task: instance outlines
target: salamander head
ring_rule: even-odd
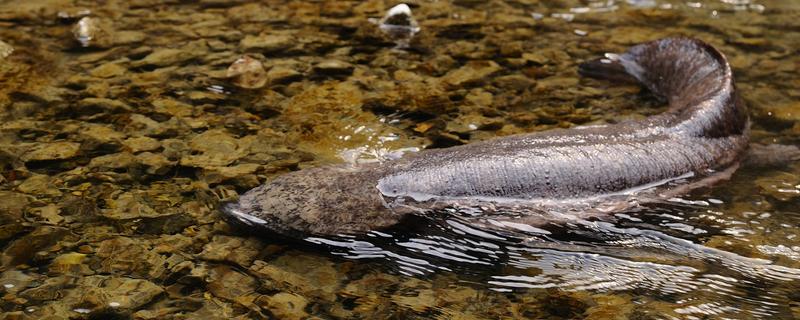
[[[226,219],[233,224],[250,229],[269,231],[295,238],[299,236],[361,233],[366,231],[384,228],[396,224],[401,217],[385,207],[376,186],[379,171],[371,166],[361,166],[357,168],[350,166],[329,166],[293,172],[280,176],[271,182],[249,191],[241,196],[238,202],[225,203],[220,207]]]

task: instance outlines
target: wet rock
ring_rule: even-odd
[[[111,63],[106,63],[99,66],[89,71],[89,74],[95,77],[102,78],[111,78],[121,76],[127,72],[127,68],[126,68],[115,62],[109,62]]]
[[[190,142],[189,146],[196,154],[186,155],[181,158],[180,164],[184,166],[195,167],[216,167],[229,165],[244,155],[242,148],[238,145],[238,141],[223,130],[216,129],[207,131],[194,137]]]
[[[5,191],[0,191],[0,216],[4,221],[6,223],[10,223],[22,218],[22,214],[23,214],[31,199],[26,195],[15,192]],[[27,189],[25,190],[31,191],[31,189]],[[22,192],[26,192],[21,190],[20,190]]]
[[[157,136],[163,134],[170,129],[166,127],[166,126],[146,116],[139,114],[131,114],[128,123],[125,128],[127,132],[131,133],[131,135],[152,136]]]
[[[257,36],[247,36],[241,40],[240,45],[241,48],[246,51],[259,50],[269,53],[288,49],[296,45],[297,41],[292,36],[283,34],[262,34]]]
[[[178,160],[184,155],[189,153],[189,147],[185,141],[177,139],[165,139],[161,141],[163,148],[163,155],[172,160]]]
[[[145,234],[166,235],[170,235],[178,233],[189,227],[196,225],[198,223],[193,218],[186,214],[182,213],[164,215],[159,217],[147,219],[138,220],[134,226],[137,233]]]
[[[268,71],[266,76],[270,84],[282,84],[294,81],[302,78],[302,74],[294,69],[289,67],[279,66],[275,66]]]
[[[165,212],[161,212],[154,210],[151,206],[147,204],[147,196],[139,192],[125,192],[109,198],[105,199],[107,209],[102,209],[102,215],[112,219],[123,220],[141,218],[152,218],[170,214]]]
[[[77,290],[69,293],[75,296],[76,303],[73,308],[99,309],[111,307],[115,309],[130,310],[134,310],[145,305],[164,292],[163,288],[149,281],[142,279],[134,279],[121,277],[101,276],[89,276],[81,279]],[[73,299],[66,298],[68,301]]]
[[[20,157],[22,161],[26,162],[33,161],[62,160],[69,159],[75,157],[79,154],[80,144],[73,142],[52,142],[50,143],[43,143],[35,145],[32,149],[26,152]]]
[[[479,84],[479,83],[484,81],[487,77],[501,69],[501,67],[496,63],[489,60],[483,61],[470,61],[465,65],[458,69],[448,72],[445,76],[441,77],[441,81],[448,85],[456,87],[459,86],[466,86]]]
[[[105,145],[113,145],[117,146],[120,144],[121,140],[125,138],[125,134],[118,132],[109,126],[93,124],[87,124],[82,127],[79,132],[80,136],[94,145],[92,145],[83,147],[87,149],[93,149],[98,146]]]
[[[7,57],[13,53],[14,49],[11,45],[5,42],[1,41],[0,42],[0,60],[1,60]]]
[[[260,277],[265,282],[264,286],[276,290],[296,293],[306,297],[316,297],[325,301],[331,301],[335,300],[336,293],[344,276],[338,273],[332,262],[317,257],[289,254],[280,257],[269,263],[257,259],[249,269]]]
[[[85,263],[88,255],[75,252],[71,252],[60,255],[53,259],[48,268],[49,273],[53,275],[65,274],[72,275],[90,275],[94,273]]]
[[[139,136],[137,137],[132,137],[124,140],[122,143],[130,152],[135,154],[144,151],[153,151],[161,148],[161,142],[153,138],[148,137],[144,136]]]
[[[208,49],[204,42],[194,42],[196,43],[191,43],[179,49],[173,48],[161,48],[155,50],[142,59],[131,64],[135,67],[139,67],[150,66],[163,67],[181,64],[182,63],[194,59],[207,52]]]
[[[103,171],[112,171],[119,170],[124,171],[128,169],[135,163],[136,159],[131,153],[127,152],[122,152],[120,153],[110,154],[97,157],[93,158],[88,165],[89,168],[102,170]]]
[[[265,307],[273,315],[280,319],[305,319],[309,316],[305,309],[308,304],[308,300],[301,296],[290,293],[283,292],[270,296],[261,296],[256,303]]]
[[[509,75],[497,77],[493,81],[496,87],[501,88],[506,90],[523,91],[535,85],[535,80],[534,80],[522,75],[517,74],[513,75]]]
[[[409,47],[410,42],[413,38],[420,30],[419,24],[414,18],[408,5],[401,3],[391,8],[379,22],[379,29],[386,34],[390,39],[396,43],[396,47],[400,49]]]
[[[64,222],[64,218],[61,214],[61,208],[57,205],[53,204],[49,204],[42,207],[35,208],[31,210],[31,214],[39,219],[43,223],[56,226]]]
[[[80,112],[84,114],[91,114],[101,112],[129,112],[133,109],[127,104],[121,101],[103,98],[85,98],[77,103]]]
[[[135,240],[127,237],[116,237],[111,239],[105,240],[98,244],[95,255],[101,259],[98,266],[92,265],[93,269],[100,273],[124,274],[150,279],[158,279],[164,276],[166,271],[165,266],[165,258],[161,255],[154,252],[149,247],[142,239]]]
[[[235,314],[232,303],[228,303],[222,300],[212,297],[210,298],[205,298],[202,303],[202,307],[192,312],[187,312],[185,315],[185,319],[206,319],[223,320],[227,319],[238,320],[245,320],[249,318],[242,316],[234,317],[231,315]],[[161,317],[156,319],[162,319]]]
[[[498,119],[488,118],[480,114],[469,113],[460,116],[454,120],[447,123],[445,130],[449,132],[462,133],[466,133],[477,130],[497,130],[503,126],[503,122]]]
[[[113,39],[115,45],[124,45],[138,43],[143,42],[147,37],[146,33],[135,31],[115,31]]]
[[[80,19],[73,27],[72,31],[74,39],[83,47],[87,47],[106,48],[110,47],[114,44],[113,37],[112,23],[109,20],[87,16]]]
[[[245,55],[233,62],[226,71],[226,77],[231,79],[234,84],[245,89],[250,89],[261,88],[266,84],[268,77],[262,63],[258,60],[252,57]]]
[[[636,306],[627,295],[596,295],[594,301],[595,305],[587,309],[585,314],[589,316],[585,319],[630,319],[630,316]]]
[[[784,172],[776,172],[765,176],[759,177],[755,180],[755,184],[760,188],[762,194],[772,197],[781,201],[788,201],[800,197],[800,176],[792,173]]]
[[[233,179],[237,179],[237,185],[250,187],[254,187],[259,184],[258,180],[254,173],[263,166],[253,163],[248,163],[240,165],[225,167],[205,168],[199,177],[209,184],[214,184],[219,183]]]
[[[69,231],[63,228],[48,226],[40,226],[30,233],[17,239],[5,248],[0,258],[0,265],[7,267],[33,263],[34,257],[38,255],[43,258],[51,252],[59,249],[58,242],[68,235]]]
[[[0,274],[0,285],[5,293],[10,293],[15,294],[26,289],[31,283],[37,280],[36,278],[25,273],[19,270],[7,270]]]
[[[169,172],[174,166],[177,163],[168,159],[164,154],[160,153],[143,152],[135,156],[138,163],[144,166],[147,174],[154,175],[163,175]]]
[[[20,292],[20,296],[26,299],[37,301],[45,301],[54,300],[64,296],[67,288],[74,287],[76,281],[74,277],[68,277],[62,276],[60,277],[51,277],[44,280],[39,284],[34,286],[29,286],[29,289]]]
[[[800,102],[796,101],[784,103],[777,103],[773,102],[761,104],[758,107],[758,117],[772,121],[776,121],[780,123],[795,123],[800,121]]]
[[[254,278],[236,271],[228,266],[219,266],[212,269],[207,280],[209,291],[216,296],[227,300],[247,303],[248,300],[253,301],[249,298],[255,298],[254,293],[258,282]]]
[[[213,240],[204,246],[203,251],[199,254],[200,258],[213,261],[222,261],[234,263],[243,267],[249,267],[255,259],[263,246],[261,242],[254,238],[245,238],[217,235]]]
[[[157,99],[152,102],[156,112],[173,116],[178,117],[188,117],[192,115],[194,110],[192,106],[188,104],[172,99],[163,99]]]
[[[161,237],[155,240],[153,244],[154,245],[153,250],[158,253],[163,254],[170,254],[175,252],[184,251],[195,251],[194,248],[200,245],[194,242],[194,239],[181,234],[176,234],[174,235],[169,235]]]
[[[379,273],[369,273],[360,278],[348,283],[340,292],[341,297],[354,299],[358,302],[358,306],[353,310],[361,314],[374,314],[390,307],[393,303],[384,293],[393,291],[393,286],[396,286],[401,280],[397,277],[392,275]],[[352,317],[352,315],[345,314],[344,317]]]
[[[319,63],[314,66],[314,71],[320,74],[331,75],[347,75],[351,74],[354,68],[352,64],[339,60],[332,60],[326,60]]]
[[[423,312],[429,309],[437,306],[435,293],[431,288],[431,283],[412,278],[402,283],[405,290],[403,290],[391,296],[391,300],[395,303],[418,312]]]
[[[458,62],[450,56],[445,54],[440,54],[428,60],[423,64],[424,70],[428,71],[429,75],[434,76],[439,76],[444,74],[457,66]]]

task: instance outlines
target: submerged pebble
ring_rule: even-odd
[[[412,15],[411,10],[407,4],[401,3],[391,8],[379,22],[379,28],[393,41],[394,41],[399,49],[410,47],[410,42],[413,38],[420,30],[418,23]]]
[[[0,40],[0,59],[2,59],[8,57],[9,55],[13,53],[14,49],[11,45],[7,43]]]
[[[267,74],[262,63],[258,60],[246,55],[241,57],[232,63],[227,70],[226,77],[230,78],[235,85],[247,89],[254,89],[263,87],[267,82]]]
[[[83,47],[88,47],[105,48],[110,47],[113,43],[111,27],[110,21],[98,18],[86,16],[80,19],[73,27],[72,31],[74,39]]]

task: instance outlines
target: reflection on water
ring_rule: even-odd
[[[570,291],[633,292],[675,301],[675,312],[682,315],[761,318],[787,315],[791,312],[787,307],[792,300],[788,295],[800,289],[800,269],[780,266],[767,259],[750,258],[731,252],[704,246],[698,236],[707,237],[720,234],[730,234],[746,222],[729,221],[710,226],[704,216],[709,213],[721,215],[718,199],[696,200],[672,198],[672,202],[638,208],[635,212],[620,213],[606,221],[591,221],[578,219],[564,225],[551,225],[541,229],[532,227],[526,232],[511,229],[485,230],[464,218],[444,214],[431,218],[416,217],[400,230],[369,233],[366,237],[306,238],[308,242],[325,246],[333,254],[349,259],[377,259],[389,264],[403,275],[419,276],[437,272],[452,272],[461,275],[463,281],[499,292],[554,288]]]

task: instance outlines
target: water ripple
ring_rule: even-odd
[[[777,265],[770,260],[747,257],[701,244],[696,237],[729,233],[730,228],[718,229],[705,225],[710,208],[723,202],[678,201],[635,212],[618,214],[616,219],[593,221],[577,219],[563,225],[530,226],[495,218],[484,218],[443,213],[435,217],[419,217],[409,223],[413,228],[371,233],[366,237],[306,238],[310,242],[327,246],[334,254],[351,259],[378,259],[388,262],[400,274],[418,276],[438,272],[456,272],[467,283],[481,283],[489,289],[504,292],[522,290],[554,288],[567,291],[627,291],[644,292],[660,299],[675,301],[674,313],[689,317],[704,315],[735,318],[745,314],[749,317],[760,318],[787,313],[787,293],[799,289],[800,269]],[[784,251],[762,246],[762,250],[770,252]]]

